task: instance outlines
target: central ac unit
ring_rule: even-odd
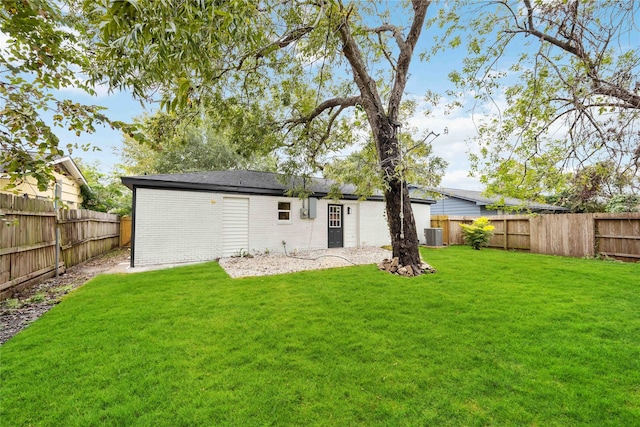
[[[443,246],[443,228],[425,228],[424,233],[427,246]]]

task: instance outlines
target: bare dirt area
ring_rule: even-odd
[[[281,253],[262,254],[245,257],[220,258],[219,263],[232,278],[254,276],[259,276],[289,273],[307,270],[311,270],[367,264],[379,264],[383,259],[391,257],[391,251],[378,247],[361,247],[357,248],[339,248],[323,249],[311,251],[290,253],[286,255]]]
[[[83,284],[94,276],[107,271],[119,264],[125,262],[129,257],[129,249],[119,249],[95,258],[76,266],[71,267],[63,274],[57,277],[46,280],[39,284],[21,291],[4,301],[0,302],[0,344],[2,344],[41,316],[58,303],[62,297]]]

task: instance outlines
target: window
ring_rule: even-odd
[[[291,203],[289,202],[278,202],[278,221],[290,221],[291,219]]]
[[[342,227],[341,220],[342,206],[338,205],[329,205],[329,228],[340,228]]]

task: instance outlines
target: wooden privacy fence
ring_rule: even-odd
[[[602,255],[632,262],[640,261],[640,213],[595,213],[591,214],[511,215],[487,216],[494,227],[494,234],[489,243],[489,247],[511,250],[522,250],[534,253],[576,257],[588,257]],[[464,244],[461,223],[470,224],[477,217],[457,216],[432,216],[431,227],[443,229],[443,240],[445,244]]]
[[[120,220],[120,247],[131,247],[132,231],[132,216],[123,216]]]
[[[82,210],[59,210],[57,216],[52,202],[24,198],[6,194],[0,194],[0,300],[10,296],[15,292],[55,275],[56,241],[56,227],[60,229],[59,239],[58,272],[64,272],[64,268],[78,264],[119,246],[120,222],[118,215]]]

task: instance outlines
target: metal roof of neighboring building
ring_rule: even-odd
[[[563,207],[548,204],[540,203],[507,197],[501,198],[503,197],[498,195],[491,197],[485,197],[481,191],[441,187],[425,189],[428,192],[439,193],[445,196],[456,198],[472,202],[479,206],[488,206],[493,205],[502,201],[504,202],[503,206],[510,207],[524,207],[524,208],[536,211],[568,211],[568,209]]]

